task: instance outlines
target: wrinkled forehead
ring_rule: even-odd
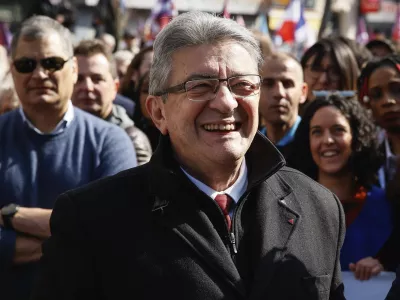
[[[244,74],[258,74],[257,60],[251,56],[249,52],[242,46],[237,43],[231,42],[225,42],[217,44],[193,46],[182,48],[175,52],[172,56],[172,67],[174,72],[183,72],[187,74],[198,72],[218,76],[221,72],[227,75]]]
[[[283,59],[275,58],[269,58],[265,60],[262,70],[262,74],[264,77],[279,78],[289,78],[302,81],[303,79],[303,70],[300,64],[292,59],[288,58]]]
[[[49,31],[47,35],[39,35],[34,37],[25,35],[20,36],[15,50],[14,57],[17,58],[22,56],[27,57],[56,56],[67,57],[68,55],[60,35],[53,31]]]

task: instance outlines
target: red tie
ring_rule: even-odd
[[[229,195],[225,194],[218,194],[215,198],[215,200],[223,212],[226,219],[227,225],[229,232],[231,229],[231,219],[229,213],[229,208],[232,201],[232,199]]]

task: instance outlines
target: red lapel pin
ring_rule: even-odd
[[[288,221],[292,226],[294,223],[294,219],[289,219]]]

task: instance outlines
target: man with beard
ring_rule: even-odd
[[[146,135],[139,129],[134,124],[123,107],[112,103],[117,95],[119,83],[115,65],[110,52],[107,49],[104,43],[99,40],[83,40],[75,47],[74,51],[78,64],[78,75],[72,96],[72,103],[76,106],[104,120],[112,123],[120,127],[125,130],[131,139],[136,151],[138,166],[149,161],[152,153],[151,145]]]
[[[290,144],[293,140],[297,128],[302,118],[298,114],[300,104],[305,102],[308,90],[307,85],[303,80],[303,74],[302,67],[296,59],[288,54],[284,53],[275,53],[265,58],[262,73],[263,77],[261,90],[260,103],[260,113],[265,125],[260,131],[267,136],[284,155],[285,159],[289,155],[290,149]]]

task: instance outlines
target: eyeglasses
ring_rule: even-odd
[[[384,91],[386,90],[388,94],[388,96],[396,100],[396,101],[400,101],[400,82],[396,81],[393,81],[388,83],[386,89],[385,89],[381,87],[377,87],[371,88],[368,92],[368,98],[370,101],[377,102],[382,99],[384,95]]]
[[[321,73],[326,73],[328,78],[333,81],[339,81],[340,79],[340,74],[339,70],[336,69],[331,67],[325,68],[320,67],[322,66],[318,66],[306,65],[305,67],[311,71],[309,73],[313,79],[317,79],[323,74]]]
[[[13,64],[16,70],[20,73],[29,73],[33,72],[36,68],[38,63],[46,70],[53,72],[60,70],[64,67],[64,64],[72,58],[73,57],[71,57],[66,60],[65,60],[61,57],[53,56],[55,57],[50,57],[41,59],[37,61],[37,60],[30,58],[25,58],[25,57],[20,59],[14,60]]]
[[[199,79],[189,80],[181,84],[168,88],[161,92],[155,93],[155,96],[162,96],[171,93],[179,93],[186,92],[188,99],[192,101],[211,101],[215,98],[220,86],[221,82],[227,82],[227,87],[234,97],[242,99],[256,95],[260,92],[261,78],[259,75],[240,75],[222,79],[215,78],[211,79]]]

